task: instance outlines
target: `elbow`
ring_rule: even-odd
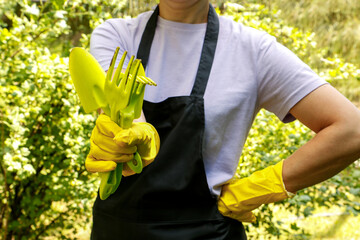
[[[357,110],[356,113],[357,113],[353,120],[352,119],[351,131],[352,131],[354,135],[354,139],[355,143],[357,146],[358,152],[360,152],[360,110]]]
[[[351,120],[343,124],[343,140],[347,143],[349,152],[350,153],[352,157],[351,157],[354,161],[360,158],[360,115],[359,117]]]
[[[360,111],[356,109],[355,111],[349,112],[352,114],[344,114],[339,116],[338,119],[331,124],[327,127],[320,131],[321,132],[323,131],[327,133],[325,138],[332,142],[332,152],[334,152],[337,159],[340,164],[346,164],[348,165],[360,158]]]
[[[357,154],[360,158],[360,119],[354,132],[354,139],[355,143],[354,143],[357,147]]]

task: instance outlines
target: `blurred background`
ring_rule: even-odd
[[[139,13],[150,10],[156,5],[156,1],[146,0],[40,0],[28,1],[0,0],[0,142],[0,239],[89,239],[91,225],[92,205],[96,197],[99,180],[96,174],[88,174],[84,167],[85,158],[89,149],[89,139],[97,114],[85,114],[79,103],[68,72],[68,58],[71,48],[80,46],[88,50],[90,35],[95,27],[110,18],[125,18],[136,17]],[[219,14],[244,24],[267,32],[295,53],[315,71],[352,101],[356,106],[360,107],[360,8],[360,0],[307,0],[287,1],[283,0],[251,1],[212,1]],[[323,183],[299,192],[293,199],[264,206],[255,211],[257,222],[245,225],[250,239],[360,239],[360,165],[358,161],[337,175]],[[284,125],[271,113],[261,110],[256,119],[240,160],[236,177],[244,177],[254,171],[285,158],[312,137],[313,133],[298,122]]]

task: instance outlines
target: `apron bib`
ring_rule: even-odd
[[[93,226],[91,240],[109,240],[113,239],[130,240],[214,240],[241,240],[246,239],[244,228],[241,222],[222,216],[217,209],[217,197],[211,194],[208,186],[204,168],[202,153],[202,143],[205,124],[204,111],[204,101],[203,97],[210,72],[215,52],[219,30],[219,21],[215,11],[210,4],[207,27],[199,65],[194,85],[190,96],[172,97],[160,103],[153,103],[144,101],[143,109],[147,122],[151,123],[157,130],[160,136],[161,144],[160,150],[154,162],[143,169],[142,173],[123,178],[120,185],[115,193],[105,200],[96,199],[93,210]],[[142,59],[144,67],[146,67],[155,30],[159,11],[157,7],[146,25],[139,47],[137,58]]]

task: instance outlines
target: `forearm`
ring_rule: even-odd
[[[287,192],[295,193],[299,190],[313,185],[323,181],[333,176],[345,168],[355,160],[360,158],[360,111],[337,91],[329,85],[324,85],[310,93],[294,106],[290,111],[293,116],[316,133],[315,137],[300,148],[288,158],[276,164],[255,172],[248,177],[234,180],[223,186],[222,192],[219,202],[219,211],[224,215],[242,221],[254,221],[254,217],[251,211],[262,204],[278,201],[288,198],[291,195]]]
[[[314,138],[297,150],[297,151],[284,161],[283,172],[283,180],[287,190],[291,192],[295,192],[299,190],[313,185],[323,181],[335,175],[357,159],[360,158],[360,131],[358,126],[350,126],[345,123],[340,123],[336,124],[333,124],[318,132]]]

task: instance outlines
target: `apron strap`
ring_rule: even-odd
[[[219,20],[215,10],[211,4],[209,4],[208,20],[203,46],[202,51],[194,85],[190,96],[198,96],[202,97],[204,94],[210,73],[216,49],[219,31]],[[147,23],[140,42],[137,54],[137,58],[141,60],[145,70],[148,60],[152,43],[155,33],[157,23],[157,19],[159,14],[159,6],[157,6]]]
[[[144,69],[146,69],[147,64],[150,53],[150,51],[153,40],[155,33],[156,26],[159,13],[159,6],[157,6],[147,23],[144,31],[142,35],[141,42],[140,42],[137,54],[137,59],[141,59]]]
[[[205,91],[208,80],[211,70],[215,54],[217,43],[219,31],[219,20],[215,11],[215,10],[210,3],[207,27],[204,40],[200,61],[195,81],[191,94],[193,96],[203,96]]]

